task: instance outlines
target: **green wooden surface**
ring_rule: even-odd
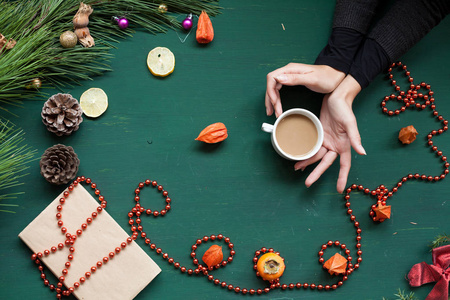
[[[339,163],[335,163],[318,182],[308,189],[302,184],[312,167],[303,172],[294,172],[293,163],[280,158],[271,147],[269,136],[260,130],[261,122],[274,122],[274,117],[265,116],[264,100],[266,73],[291,62],[312,63],[326,42],[330,31],[334,7],[332,1],[230,1],[221,1],[223,14],[213,19],[215,38],[211,45],[201,46],[196,43],[193,35],[182,45],[173,31],[155,36],[141,32],[119,44],[111,64],[114,71],[76,87],[63,90],[78,99],[87,88],[100,87],[109,95],[109,109],[98,119],[85,118],[78,131],[68,137],[58,137],[47,131],[41,120],[42,101],[27,101],[22,108],[11,108],[18,118],[3,114],[25,130],[27,143],[41,153],[53,144],[60,143],[73,146],[81,161],[79,174],[93,178],[108,201],[108,211],[123,228],[129,232],[127,213],[133,205],[134,190],[138,183],[148,178],[156,180],[168,190],[173,201],[172,210],[165,217],[143,219],[144,227],[152,240],[183,265],[191,267],[190,248],[197,238],[220,233],[230,237],[235,246],[236,254],[233,263],[213,274],[218,278],[241,288],[265,288],[264,283],[253,274],[252,259],[254,251],[262,246],[275,248],[285,258],[287,266],[282,282],[334,283],[336,279],[329,276],[317,262],[317,251],[328,240],[341,240],[355,253],[355,228],[346,215],[343,197],[335,189]],[[398,288],[414,291],[423,300],[434,285],[411,289],[404,278],[413,264],[423,261],[432,262],[427,244],[439,233],[449,232],[450,183],[448,178],[438,183],[410,181],[390,200],[393,207],[392,219],[375,225],[367,215],[374,198],[352,193],[352,207],[361,224],[363,259],[361,266],[340,289],[328,292],[313,290],[274,291],[260,297],[266,299],[372,299],[393,298]],[[426,133],[440,127],[428,109],[421,112],[413,110],[396,117],[388,117],[380,112],[379,101],[392,90],[384,76],[379,76],[358,98],[354,106],[367,157],[354,156],[349,181],[372,189],[383,183],[390,189],[403,176],[409,173],[441,174],[442,164],[425,144]],[[48,184],[39,173],[39,161],[30,165],[25,185],[18,189],[26,192],[17,199],[16,214],[1,214],[0,221],[0,299],[47,299],[55,296],[43,285],[36,268],[29,259],[31,252],[16,235],[64,189]],[[416,80],[429,82],[435,92],[437,108],[443,116],[450,119],[450,63],[448,59],[450,19],[446,19],[402,58]],[[138,241],[162,269],[162,273],[135,299],[234,299],[242,296],[216,286],[203,277],[187,277]],[[147,53],[156,46],[165,46],[172,50],[176,58],[176,67],[173,74],[163,79],[152,77],[146,66]],[[283,89],[284,108],[303,107],[318,113],[322,96],[300,87]],[[229,128],[229,139],[218,145],[205,145],[193,139],[208,124],[221,121]],[[399,144],[396,137],[400,128],[412,124],[420,131],[417,141],[409,146]],[[161,198],[151,189],[142,192],[142,205],[155,209],[162,209]],[[448,133],[433,140],[447,156],[450,150]]]

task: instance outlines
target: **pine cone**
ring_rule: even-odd
[[[78,130],[79,124],[83,121],[82,116],[82,110],[77,100],[69,94],[64,94],[58,93],[49,98],[45,103],[42,109],[41,115],[44,123],[49,131],[54,133],[59,136],[66,135],[70,135],[74,131]]]
[[[48,182],[55,184],[66,184],[70,181],[76,176],[80,162],[77,156],[72,147],[63,145],[61,144],[57,144],[47,149],[42,156],[40,162],[41,173]]]

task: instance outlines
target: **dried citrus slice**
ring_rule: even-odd
[[[166,77],[174,71],[175,63],[175,58],[172,52],[168,48],[162,47],[156,47],[149,52],[147,59],[147,65],[151,73],[155,76]]]
[[[108,98],[106,94],[102,89],[98,88],[90,88],[83,93],[80,98],[80,105],[82,109],[84,114],[89,117],[94,117],[92,118],[98,117],[103,114],[106,110],[108,106]]]

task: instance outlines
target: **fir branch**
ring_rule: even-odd
[[[4,122],[0,119],[0,202],[7,199],[11,199],[21,193],[18,192],[1,194],[5,189],[9,189],[20,185],[19,179],[25,175],[24,172],[27,168],[26,164],[32,160],[36,151],[24,144],[24,133],[19,129],[15,128],[12,124]],[[16,206],[16,205],[0,203],[0,206]],[[6,212],[10,212],[12,211],[0,209],[0,211]]]
[[[439,235],[431,242],[432,243],[428,246],[432,249],[430,251],[435,248],[448,244],[450,244],[450,236],[444,233]]]
[[[398,290],[398,294],[394,294],[394,296],[398,297],[394,300],[418,300],[420,299],[415,296],[414,292],[410,292],[409,294],[406,294],[406,292],[399,289]],[[388,300],[388,299],[383,297],[383,300]]]
[[[35,78],[40,78],[44,86],[53,86],[61,89],[65,86],[76,84],[111,70],[108,62],[112,57],[109,51],[119,39],[129,37],[134,33],[134,29],[142,28],[153,34],[162,33],[171,28],[181,28],[180,22],[176,20],[176,14],[186,14],[191,13],[199,15],[203,9],[211,16],[218,15],[220,7],[217,0],[168,0],[163,2],[168,6],[169,13],[161,13],[158,9],[161,2],[154,0],[123,0],[119,1],[99,0],[86,0],[85,3],[92,6],[94,11],[90,17],[89,29],[96,42],[96,46],[89,48],[83,48],[80,44],[71,49],[63,49],[59,42],[59,37],[62,32],[73,29],[72,19],[79,7],[80,0],[30,0],[26,1],[0,1],[0,32],[8,39],[12,38],[18,42],[15,47],[0,54],[0,103],[7,104],[17,104],[22,99],[29,99],[36,95],[36,90],[23,89]],[[130,27],[125,30],[120,30],[115,23],[111,21],[111,16],[126,16],[130,22]]]

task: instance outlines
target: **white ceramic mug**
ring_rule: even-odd
[[[298,108],[294,108],[296,109],[291,109],[281,114],[273,125],[267,123],[263,123],[261,129],[266,132],[271,133],[271,138],[272,144],[277,153],[281,156],[287,159],[297,161],[301,160],[305,160],[313,156],[318,152],[322,145],[323,141],[323,129],[322,125],[320,121],[314,114],[307,110]],[[317,141],[312,150],[305,154],[296,156],[289,154],[282,150],[277,141],[275,133],[278,125],[283,118],[293,114],[297,114],[305,116],[313,122],[317,130],[318,136]]]

